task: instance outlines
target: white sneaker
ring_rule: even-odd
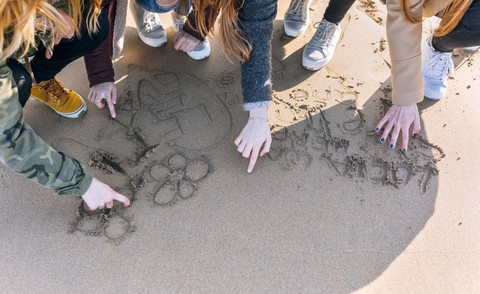
[[[451,52],[441,53],[436,51],[431,44],[432,34],[422,44],[422,71],[424,82],[424,96],[427,98],[437,100],[441,99],[445,95],[447,88],[447,80],[449,76],[453,76],[454,72],[454,66]]]
[[[159,17],[157,13],[145,11],[142,7],[137,4],[135,0],[130,0],[130,7],[137,27],[137,31],[140,39],[146,44],[152,47],[159,47],[167,42],[167,35],[165,30],[163,27]]]
[[[206,37],[204,41],[200,42],[194,50],[190,52],[187,52],[187,53],[192,59],[197,60],[201,60],[206,58],[209,57],[210,53],[210,44],[208,38]]]
[[[284,19],[284,30],[286,35],[291,37],[295,37],[299,36],[305,32],[308,27],[309,21],[310,23],[309,16],[309,7],[311,3],[311,0],[291,0],[290,6],[285,14]]]
[[[332,59],[335,49],[340,37],[341,31],[340,26],[323,19],[319,24],[314,35],[303,51],[302,65],[307,69],[312,70],[318,70],[326,65]]]

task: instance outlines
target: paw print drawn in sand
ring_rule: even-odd
[[[77,217],[72,224],[72,233],[77,231],[92,236],[105,236],[109,241],[118,242],[122,241],[126,236],[135,231],[135,227],[133,226],[129,217],[115,207],[111,209],[104,209],[92,211],[87,207],[84,201],[82,201],[78,208]]]
[[[167,206],[172,205],[182,199],[188,199],[194,196],[197,189],[196,184],[203,180],[213,171],[213,167],[208,159],[202,157],[198,157],[191,159],[180,153],[176,153],[159,162],[155,162],[148,166],[146,170],[147,176],[153,183],[153,187],[150,193],[155,204],[159,206]]]

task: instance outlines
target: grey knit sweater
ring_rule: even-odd
[[[271,42],[273,31],[273,22],[277,13],[277,0],[245,0],[243,6],[240,10],[238,16],[243,30],[250,42],[253,48],[248,62],[242,64],[241,69],[242,79],[242,89],[244,101],[244,109],[249,110],[269,105],[271,100],[272,87],[271,74]]]

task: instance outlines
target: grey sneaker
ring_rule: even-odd
[[[204,41],[200,42],[194,50],[190,52],[187,52],[187,53],[192,59],[197,60],[201,60],[206,58],[209,57],[210,53],[210,44],[208,38],[206,37]]]
[[[284,19],[284,30],[286,35],[291,37],[295,37],[299,36],[305,32],[308,27],[309,21],[309,7],[311,3],[311,0],[291,0],[290,6],[285,14]]]
[[[158,14],[151,12],[145,11],[142,7],[137,4],[135,0],[130,0],[130,7],[136,24],[139,37],[144,43],[150,46],[154,47],[158,47],[162,45],[167,42],[167,35],[165,30],[163,27]]]
[[[326,65],[332,59],[335,49],[340,37],[341,31],[340,26],[323,19],[319,24],[314,35],[303,51],[302,65],[307,69],[312,70],[318,70]]]

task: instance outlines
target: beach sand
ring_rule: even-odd
[[[273,98],[269,111],[273,137],[272,152],[258,160],[253,173],[246,174],[248,162],[237,151],[233,143],[249,116],[243,111],[239,62],[230,62],[221,51],[218,40],[211,37],[212,55],[204,61],[193,61],[186,54],[173,50],[173,32],[169,15],[160,16],[168,28],[168,43],[160,48],[149,48],[139,40],[133,22],[129,18],[123,53],[114,65],[119,96],[116,119],[110,119],[107,108],[99,109],[91,103],[85,117],[73,120],[60,117],[39,101],[29,101],[25,108],[25,119],[43,139],[57,149],[87,164],[94,175],[133,200],[131,206],[125,209],[117,203],[112,210],[92,212],[85,208],[80,197],[54,196],[52,192],[0,166],[1,227],[0,248],[0,288],[2,293],[432,293],[480,293],[480,207],[479,203],[480,159],[475,143],[480,136],[480,83],[477,78],[480,71],[479,52],[455,51],[455,78],[450,79],[447,95],[440,101],[426,100],[419,104],[423,128],[418,138],[410,140],[408,154],[402,155],[400,142],[393,150],[380,143],[374,128],[391,104],[390,60],[385,35],[385,6],[357,2],[342,22],[342,36],[333,59],[328,66],[316,72],[303,69],[301,63],[303,48],[314,33],[313,22],[321,20],[327,1],[314,2],[310,11],[312,22],[305,35],[294,39],[284,36],[282,19],[289,1],[280,1],[273,39]],[[82,59],[67,67],[57,78],[66,86],[86,97],[90,90]],[[431,27],[426,24],[425,36]]]

